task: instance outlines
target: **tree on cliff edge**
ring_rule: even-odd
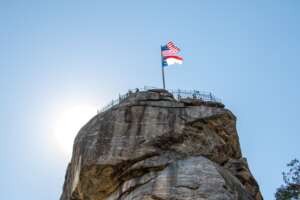
[[[276,200],[296,200],[300,199],[300,163],[298,159],[295,159],[288,163],[287,166],[289,168],[288,172],[282,172],[284,183],[286,183],[279,188],[278,188],[275,194]]]

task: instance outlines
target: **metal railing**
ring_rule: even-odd
[[[176,98],[178,100],[186,98],[201,100],[207,102],[216,102],[221,103],[221,100],[217,98],[210,92],[201,91],[195,90],[184,90],[179,89],[175,90],[169,90],[169,92],[173,94],[174,98]]]
[[[216,98],[211,92],[207,92],[195,90],[185,90],[179,89],[175,90],[173,89],[169,89],[168,92],[171,92],[169,93],[173,94],[174,98],[178,100],[190,98],[188,99],[195,99],[206,102],[211,102],[222,103],[220,99]],[[122,95],[119,95],[119,97],[117,99],[113,100],[108,104],[100,110],[98,110],[98,113],[103,112],[111,108],[112,107],[121,103],[131,96],[137,93],[138,92],[148,91],[152,89],[160,89],[158,88],[147,86],[146,86],[142,88],[137,88],[133,90],[129,90],[126,94]]]

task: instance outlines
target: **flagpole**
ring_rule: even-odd
[[[161,63],[162,73],[163,85],[163,89],[165,89],[165,76],[164,69],[163,60],[162,49],[162,45],[161,48]]]
[[[162,71],[163,85],[163,89],[165,89],[165,81],[164,70],[164,66],[162,66]]]

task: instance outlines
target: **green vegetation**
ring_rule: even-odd
[[[284,185],[281,185],[277,190],[275,194],[276,200],[295,200],[300,199],[300,163],[298,159],[294,159],[289,163],[287,164],[288,170],[287,172],[283,172],[282,175],[283,175]]]

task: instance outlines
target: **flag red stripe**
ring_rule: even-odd
[[[180,60],[183,60],[183,58],[179,56],[165,56],[164,59],[172,58]]]
[[[167,47],[171,50],[176,51],[176,53],[180,51],[181,50],[177,47],[176,47],[174,43],[170,41],[170,42],[167,43]]]
[[[171,49],[176,49],[177,51],[181,51],[180,50],[177,46],[176,48],[175,44],[171,41],[167,43],[167,47]]]
[[[175,54],[176,54],[176,52],[169,50],[164,50],[166,51],[162,51],[162,55],[165,56],[171,56]]]

